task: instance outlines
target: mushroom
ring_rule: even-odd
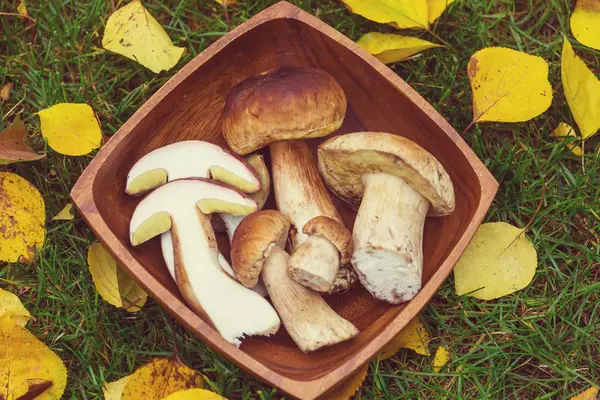
[[[354,338],[359,332],[354,325],[334,312],[319,294],[299,284],[290,278],[288,274],[289,255],[283,250],[291,224],[286,216],[276,210],[264,210],[250,215],[243,220],[234,235],[232,250],[232,265],[238,276],[247,279],[254,279],[261,274],[271,300],[292,339],[304,353]]]
[[[175,281],[182,295],[193,310],[207,317],[223,337],[232,344],[238,346],[245,335],[273,335],[279,328],[280,320],[272,306],[260,295],[244,287],[225,273],[219,263],[216,239],[206,213],[226,212],[238,215],[246,215],[256,210],[256,204],[253,200],[229,186],[205,179],[180,179],[168,183],[158,188],[142,199],[136,208],[130,222],[130,242],[135,246],[167,231],[171,231],[174,260]]]
[[[246,193],[257,193],[260,189],[260,182],[254,172],[244,161],[234,154],[226,151],[217,145],[208,142],[196,140],[191,140],[174,143],[157,149],[145,155],[134,164],[127,177],[125,192],[132,195],[141,195],[172,180],[184,178],[209,178],[229,184]]]
[[[362,283],[375,298],[394,304],[411,300],[420,291],[423,262],[422,249],[425,215],[439,216],[453,213],[455,203],[453,184],[448,174],[440,163],[428,152],[412,141],[389,133],[369,132],[357,132],[336,137],[323,142],[318,149],[319,169],[328,187],[343,200],[354,207],[360,205],[353,229],[354,251],[351,261]]]
[[[295,67],[282,67],[247,79],[232,89],[228,95],[222,116],[222,128],[225,139],[233,151],[243,155],[268,145],[270,149],[275,197],[278,209],[289,218],[293,226],[290,233],[292,250],[309,238],[302,231],[306,223],[315,217],[326,216],[341,223],[341,217],[334,205],[317,170],[316,164],[305,141],[292,139],[315,138],[325,136],[338,129],[342,124],[346,110],[346,98],[342,89],[332,76],[320,69]],[[320,261],[328,260],[330,265],[326,270],[336,270],[336,277],[329,293],[345,291],[355,282],[356,276],[349,265],[333,265],[339,255],[334,245],[325,245],[313,248]]]

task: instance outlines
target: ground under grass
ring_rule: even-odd
[[[472,119],[471,94],[466,72],[469,56],[482,47],[505,46],[541,56],[550,63],[550,77],[554,91],[554,103],[544,115],[524,124],[484,124],[473,129],[464,137],[500,183],[500,189],[486,219],[523,227],[534,218],[527,234],[538,251],[539,268],[532,284],[524,290],[496,301],[483,301],[455,295],[451,276],[421,315],[432,336],[431,350],[441,343],[453,352],[452,361],[439,373],[432,372],[431,359],[405,350],[385,362],[371,362],[369,376],[355,398],[362,399],[535,399],[565,399],[591,384],[600,384],[600,272],[599,237],[600,159],[597,139],[588,140],[584,160],[575,158],[549,135],[560,121],[575,125],[565,101],[560,80],[560,56],[563,33],[570,37],[568,17],[575,3],[567,0],[464,0],[453,4],[432,29],[455,49],[437,49],[392,67],[461,132]],[[35,112],[59,102],[87,102],[95,109],[105,135],[110,136],[180,67],[228,31],[222,8],[211,0],[148,0],[144,2],[177,44],[189,50],[173,71],[156,75],[136,63],[102,50],[101,40],[107,16],[125,2],[113,0],[29,0],[28,8],[36,23],[29,26],[23,19],[0,16],[0,83],[14,82],[11,98],[0,105],[0,128],[5,129],[16,114],[22,112],[38,150],[44,149]],[[66,222],[47,221],[47,242],[35,265],[0,265],[0,286],[18,294],[35,318],[28,327],[64,359],[70,371],[66,399],[100,399],[102,383],[128,374],[154,356],[170,355],[176,339],[183,360],[210,378],[212,389],[231,399],[276,399],[282,395],[251,377],[177,326],[172,331],[168,318],[152,300],[140,312],[133,315],[108,305],[96,293],[85,261],[89,244],[96,239],[80,218]],[[48,150],[48,157],[42,161],[1,167],[29,179],[42,193],[51,218],[69,201],[68,192],[93,155],[82,157],[65,157]],[[339,1],[295,0],[297,4],[355,40],[366,31],[394,31],[348,12]],[[275,2],[243,0],[229,12],[233,27]],[[574,42],[575,51],[598,73],[600,53]],[[12,11],[17,1],[2,1],[0,11]],[[548,188],[539,213],[534,217],[545,184]],[[430,33],[416,34],[435,41]]]

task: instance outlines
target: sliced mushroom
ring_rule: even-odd
[[[289,255],[283,250],[290,227],[290,223],[282,213],[272,210],[264,210],[246,217],[235,232],[233,240],[232,257],[233,268],[239,276],[244,275],[254,276],[261,274],[271,300],[291,338],[304,353],[354,338],[359,332],[354,325],[335,313],[319,294],[304,287],[290,278],[288,274]]]
[[[132,195],[141,195],[170,181],[183,178],[209,178],[229,184],[246,193],[257,193],[260,189],[260,183],[258,178],[244,160],[214,144],[208,142],[196,140],[191,140],[174,143],[157,149],[147,154],[135,163],[128,174],[125,192]]]
[[[271,162],[276,202],[278,207],[292,222],[291,245],[294,249],[309,237],[301,233],[304,226],[309,220],[319,216],[325,216],[341,222],[341,217],[333,204],[317,170],[316,164],[304,140],[291,140],[326,136],[341,127],[347,107],[345,93],[332,76],[320,69],[296,67],[283,67],[247,79],[232,89],[227,98],[222,117],[222,128],[224,136],[232,150],[240,154],[245,154],[270,144]],[[357,279],[350,265],[330,265],[339,272],[329,293],[346,291]],[[321,249],[329,254],[320,259],[335,262],[335,250],[329,245],[329,252],[324,245]]]
[[[329,188],[345,201],[355,207],[360,203],[353,230],[354,250],[352,263],[362,283],[375,298],[394,304],[410,300],[417,294],[421,287],[423,261],[422,250],[424,222],[428,212],[434,216],[447,215],[454,211],[455,199],[452,181],[443,167],[431,154],[415,143],[405,138],[387,133],[371,132],[358,132],[335,137],[321,144],[318,150],[319,168]]]
[[[133,246],[138,245],[151,238],[170,230],[174,257],[175,280],[182,295],[189,305],[197,312],[207,317],[226,340],[238,347],[245,336],[258,335],[271,335],[279,329],[280,321],[274,309],[263,297],[241,285],[225,273],[219,263],[219,254],[215,237],[206,213],[225,212],[238,215],[246,215],[256,210],[256,203],[247,196],[228,186],[204,179],[183,179],[170,182],[160,187],[142,199],[135,210],[130,222],[130,239]]]

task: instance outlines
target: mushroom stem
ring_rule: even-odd
[[[423,229],[430,202],[410,186],[404,179],[383,173],[372,173],[363,175],[365,190],[353,230],[353,236],[355,248],[352,259],[352,263],[362,283],[375,298],[395,304],[405,302],[413,298],[421,288]]]
[[[335,313],[319,294],[297,283],[288,276],[288,266],[289,256],[282,248],[272,244],[267,251],[268,255],[263,265],[262,276],[271,299],[286,329],[293,340],[304,353],[317,350],[322,347],[332,345],[355,337],[359,332],[354,325]]]
[[[289,261],[289,274],[292,279],[306,287],[319,292],[327,292],[331,290],[339,268],[339,251],[329,240],[321,236],[312,236],[297,247]]]

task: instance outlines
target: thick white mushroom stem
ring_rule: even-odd
[[[297,282],[313,290],[320,292],[330,292],[339,269],[339,251],[329,240],[321,236],[315,235],[310,237],[296,248],[289,261],[289,275]]]
[[[268,255],[264,262],[262,273],[262,277],[272,301],[286,329],[293,340],[303,352],[307,353],[323,347],[339,343],[355,337],[359,332],[354,325],[335,313],[319,294],[297,283],[288,276],[288,264],[289,256],[283,249],[273,244],[267,251]]]
[[[353,229],[353,234],[355,250],[352,259],[352,263],[363,285],[376,298],[394,304],[405,302],[413,298],[420,291],[423,260],[422,252],[423,234],[425,219],[430,204],[428,200],[406,183],[404,179],[383,173],[363,174],[365,189],[364,194]]]

